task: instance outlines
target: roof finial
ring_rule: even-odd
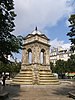
[[[37,25],[35,28],[35,31],[37,31]]]

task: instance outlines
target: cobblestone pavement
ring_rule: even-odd
[[[75,90],[75,86],[72,84],[62,83],[64,84],[56,85],[27,85],[23,86],[25,85],[19,86],[14,86],[8,85],[4,87],[4,91],[8,91],[9,93],[9,99],[7,100],[73,100],[73,99],[68,97],[68,92],[72,90]]]

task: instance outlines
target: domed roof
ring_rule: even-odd
[[[36,29],[38,28],[36,26],[35,30],[30,34],[36,35],[34,34],[38,34],[41,35],[42,33]]]
[[[37,35],[38,36],[39,36],[49,41],[49,40],[46,35],[41,32],[37,30],[37,26],[34,31],[33,31],[24,38],[25,39],[30,38]]]

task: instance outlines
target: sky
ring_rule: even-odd
[[[68,18],[69,18],[71,14],[75,13],[75,1],[73,0],[14,0],[15,13],[17,14],[17,15],[15,19],[15,32],[14,30],[13,34],[18,35],[26,36],[28,34],[32,32],[35,28],[37,26],[39,31],[43,32],[50,40],[50,45],[55,46],[53,47],[62,46],[65,48],[70,46],[70,44],[69,37],[66,35],[69,31],[70,30],[68,26],[69,26]]]

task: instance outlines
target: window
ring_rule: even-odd
[[[32,62],[32,50],[30,49],[28,49],[28,63],[31,64]]]
[[[40,55],[40,63],[43,64],[44,64],[44,59],[45,61],[44,55],[45,51],[46,50],[42,49]]]

